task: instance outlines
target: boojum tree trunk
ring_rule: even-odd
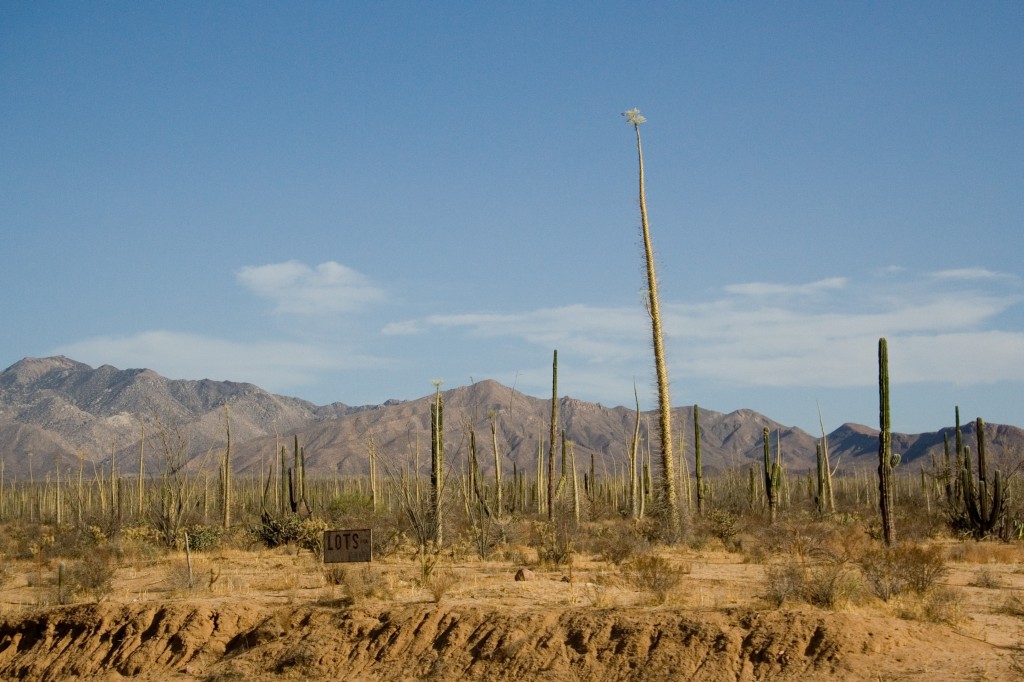
[[[658,391],[659,419],[659,438],[661,465],[661,496],[659,512],[665,526],[665,536],[672,541],[679,538],[681,520],[677,497],[674,454],[672,444],[671,413],[671,403],[660,312],[654,256],[647,214],[642,146],[639,125],[646,121],[636,108],[622,113],[635,130],[638,156],[639,180],[639,199],[648,288],[648,310],[651,321],[652,340]]]

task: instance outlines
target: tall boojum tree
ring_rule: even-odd
[[[671,421],[671,403],[662,329],[653,249],[650,234],[645,195],[645,182],[641,138],[639,125],[647,120],[635,108],[622,113],[635,130],[638,156],[639,180],[639,197],[648,289],[647,302],[651,325],[658,394],[659,416],[659,439],[661,463],[661,496],[659,512],[665,525],[665,534],[670,540],[678,538],[681,526],[681,521],[677,497],[674,455],[673,451]]]

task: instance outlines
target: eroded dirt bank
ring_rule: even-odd
[[[0,620],[0,674],[4,679],[43,680],[132,678],[198,680],[331,678],[345,680],[529,680],[639,680],[882,679],[890,680],[929,679],[954,673],[955,679],[1016,679],[1013,657],[993,646],[936,625],[851,614],[810,611],[699,611],[669,608],[563,608],[491,610],[471,605],[421,604],[375,608],[320,605],[265,605],[170,602],[162,604],[98,604],[56,608],[25,617]]]

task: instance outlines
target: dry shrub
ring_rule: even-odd
[[[1024,601],[1018,593],[1009,594],[999,609],[999,612],[1008,615],[1014,616],[1020,618],[1024,618]]]
[[[964,612],[965,600],[962,591],[954,588],[941,586],[931,591],[924,598],[923,612],[925,619],[930,622],[955,625],[964,618]]]
[[[802,564],[819,562],[842,564],[856,560],[871,544],[870,536],[862,524],[849,522],[841,523],[813,521],[804,520],[779,523],[762,530],[759,534],[757,543],[744,544],[747,560],[754,563],[764,563],[774,556],[791,557]]]
[[[251,540],[261,544],[268,548],[272,548],[293,544],[299,548],[310,550],[317,558],[322,558],[323,552],[323,533],[330,528],[325,520],[316,517],[304,518],[294,515],[284,515],[279,518],[265,512],[258,523],[248,529]]]
[[[528,547],[520,545],[505,544],[498,547],[498,556],[503,560],[511,563],[516,566],[523,566],[532,564],[537,562],[537,555],[535,551]]]
[[[961,563],[987,564],[985,563],[1008,564],[1016,563],[1019,559],[1019,549],[1014,545],[1001,543],[978,541],[964,541],[952,546],[948,549],[948,560]]]
[[[116,553],[111,547],[101,548],[68,565],[64,573],[65,585],[58,585],[58,601],[62,602],[72,595],[85,594],[98,602],[113,592],[113,580],[116,567]]]
[[[764,584],[766,588],[764,598],[775,607],[781,607],[786,601],[801,600],[818,607],[833,609],[855,600],[861,591],[861,584],[856,575],[845,564],[836,562],[802,563],[790,560],[766,564]]]
[[[342,587],[347,598],[355,605],[369,598],[391,600],[394,595],[391,587],[382,572],[372,567],[368,564],[357,568],[338,564],[332,564],[324,567],[323,571],[325,579],[328,585]]]
[[[180,591],[192,593],[198,591],[203,584],[203,576],[209,569],[206,561],[194,558],[191,562],[191,569],[187,560],[179,560],[170,563],[168,570],[166,581],[169,588],[175,591]]]
[[[424,581],[424,586],[433,598],[434,602],[439,603],[442,599],[457,583],[457,578],[454,572],[450,569],[433,571]]]
[[[911,542],[925,542],[940,537],[945,536],[948,530],[948,519],[945,514],[939,513],[937,505],[933,505],[937,511],[929,514],[919,507],[911,507],[901,508],[896,517],[896,526],[902,539]]]
[[[587,549],[604,561],[618,566],[636,556],[650,551],[651,546],[648,540],[642,537],[632,526],[620,523],[599,528],[589,541]]]
[[[788,600],[795,598],[802,597],[804,586],[803,568],[797,563],[788,561],[766,564],[765,569],[765,590],[764,598],[775,607],[780,607]]]
[[[804,598],[812,605],[824,608],[834,609],[856,600],[861,591],[861,583],[856,574],[847,569],[845,565],[834,563],[825,563],[812,568],[804,586]]]
[[[653,603],[662,604],[666,602],[669,596],[681,583],[683,575],[690,572],[690,566],[675,566],[671,561],[657,554],[651,553],[646,553],[637,556],[622,564],[622,569],[623,576],[630,585],[649,597]]]
[[[569,522],[563,520],[554,523],[540,522],[533,522],[530,544],[537,550],[539,562],[546,566],[560,566],[569,564],[575,552],[574,532]]]
[[[923,594],[931,590],[948,571],[941,547],[927,546],[905,543],[892,547],[877,547],[864,552],[859,561],[861,571],[875,595],[884,601],[888,601],[894,597],[909,591],[919,594]]]
[[[616,600],[614,595],[618,588],[617,581],[607,574],[602,573],[593,576],[591,580],[583,584],[583,592],[585,597],[591,606],[597,608],[608,608],[616,605]]]
[[[853,559],[871,539],[860,524],[837,524],[805,519],[802,523],[798,520],[778,524],[765,530],[761,537],[760,547],[753,549],[746,559],[765,563],[765,600],[778,607],[787,601],[798,599],[819,607],[832,609],[856,599],[862,588],[857,576],[849,567]]]
[[[948,587],[939,587],[921,596],[919,600],[912,600],[901,603],[897,613],[900,618],[930,622],[954,626],[963,620],[965,600],[962,591]]]
[[[986,566],[976,572],[973,580],[970,584],[974,587],[989,589],[1000,589],[1004,587],[1004,583],[997,573],[990,568]]]
[[[0,555],[0,587],[2,587],[13,580],[15,576],[15,570],[7,556]]]
[[[162,553],[159,537],[155,530],[147,526],[122,528],[117,537],[117,545],[121,552],[124,563],[136,569],[148,562],[155,561]]]

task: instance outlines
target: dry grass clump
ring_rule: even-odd
[[[1015,592],[1007,596],[1000,608],[998,612],[1008,615],[1014,616],[1020,618],[1024,618],[1024,602],[1019,593]]]
[[[165,581],[170,590],[194,594],[204,590],[212,592],[222,576],[220,567],[205,559],[193,557],[190,564],[187,559],[171,561]]]
[[[765,566],[764,592],[763,596],[772,606],[781,607],[785,602],[800,601],[823,608],[835,609],[849,603],[857,601],[862,592],[862,582],[857,574],[847,564],[831,562],[801,563],[792,560],[770,563]]]
[[[966,540],[948,547],[948,557],[950,561],[961,563],[986,564],[990,563],[1003,564],[1011,564],[1020,561],[1020,551],[1018,545],[980,541]]]
[[[636,527],[631,524],[615,523],[600,525],[587,539],[585,548],[603,561],[618,566],[634,557],[651,551],[651,543],[637,531]]]
[[[323,576],[328,586],[343,588],[344,594],[354,605],[369,599],[391,600],[394,596],[394,590],[384,573],[368,564],[358,567],[353,567],[342,564],[331,564],[323,566]]]
[[[776,607],[780,607],[789,600],[796,598],[802,598],[804,585],[804,571],[798,563],[790,561],[785,562],[771,563],[765,566],[765,586],[766,590],[764,597],[769,603]]]
[[[965,618],[965,599],[963,591],[955,588],[940,586],[916,598],[903,601],[898,605],[897,614],[900,618],[955,626]]]
[[[1004,583],[1000,576],[988,566],[985,566],[976,572],[974,578],[970,584],[970,586],[987,589],[1000,589],[1004,587]]]
[[[582,593],[587,602],[594,608],[608,608],[618,605],[623,581],[621,577],[610,573],[600,572],[591,576],[589,581],[582,583]]]
[[[431,596],[434,602],[439,603],[442,599],[458,582],[457,577],[452,569],[444,569],[432,571],[423,582],[423,586]]]
[[[634,557],[623,563],[620,570],[627,583],[647,597],[649,601],[655,604],[664,604],[680,584],[684,575],[690,573],[692,569],[688,564],[680,565],[659,554],[648,552]]]

